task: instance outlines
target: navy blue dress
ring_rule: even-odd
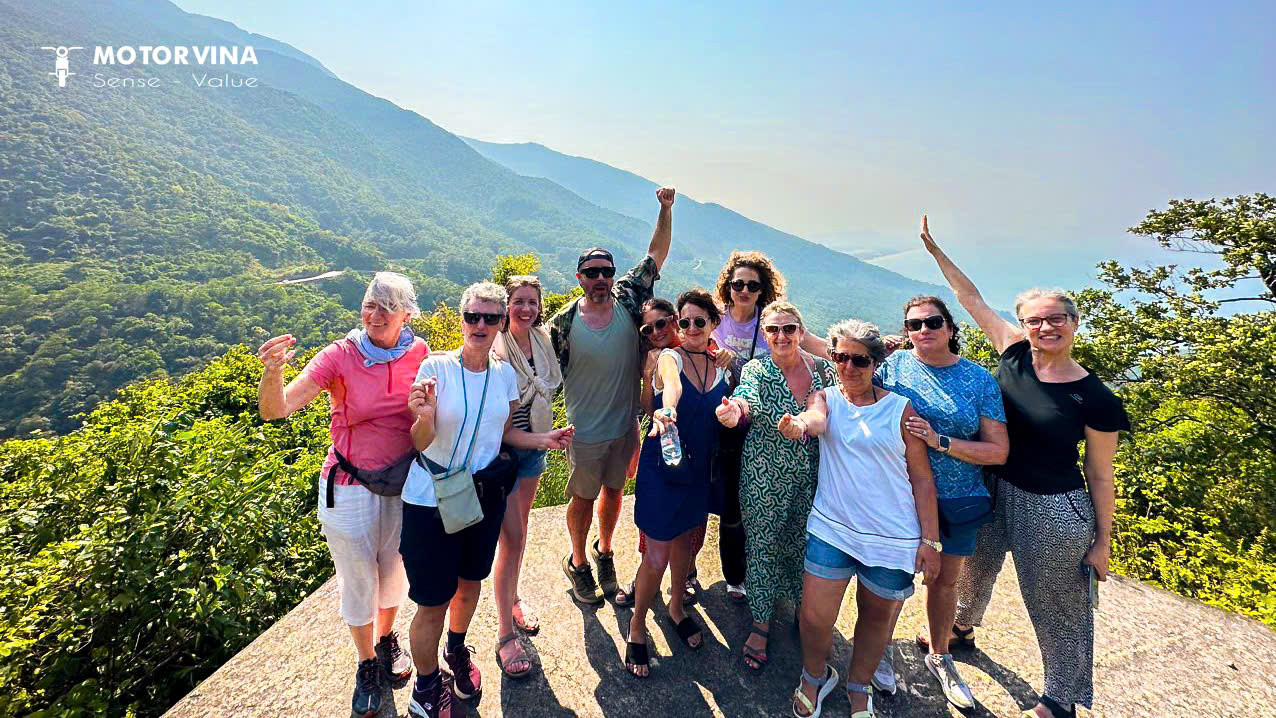
[[[715,476],[715,468],[719,427],[714,410],[729,393],[728,384],[724,378],[701,394],[684,373],[680,373],[682,395],[676,408],[677,418],[676,423],[684,454],[679,465],[669,466],[663,462],[659,436],[646,436],[642,446],[635,486],[635,524],[652,540],[669,541],[704,523],[721,487]],[[661,406],[661,392],[654,395],[653,406]]]

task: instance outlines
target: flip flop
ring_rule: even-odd
[[[686,615],[682,621],[678,622],[675,627],[678,635],[683,644],[694,650],[698,650],[704,646],[704,642],[703,633],[701,627],[691,615]],[[689,640],[696,635],[701,635],[701,640],[699,644],[692,645]]]
[[[650,675],[648,647],[645,642],[641,643],[627,642],[626,646],[625,663],[627,672],[633,677],[641,679],[647,679]],[[648,666],[648,675],[640,675],[633,672],[630,667]]]
[[[514,679],[526,678],[532,671],[534,666],[525,648],[522,657],[516,656],[507,660],[502,660],[500,653],[501,649],[507,644],[518,640],[518,635],[515,631],[498,640],[495,655],[498,666],[505,675]],[[508,667],[519,662],[525,662],[529,665],[524,671],[513,671]]]

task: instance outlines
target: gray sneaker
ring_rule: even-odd
[[[599,551],[597,539],[590,546],[590,555],[598,567],[598,583],[603,596],[613,596],[619,589],[614,561],[614,552],[603,553]]]
[[[930,673],[936,677],[947,700],[959,709],[970,709],[974,707],[973,695],[966,683],[962,680],[957,671],[951,654],[932,654],[926,655],[925,662]]]
[[[871,680],[872,686],[878,691],[893,696],[897,690],[897,678],[891,657],[891,647],[887,646]]]
[[[571,582],[571,593],[576,600],[582,603],[590,605],[600,605],[606,600],[595,581],[591,567],[587,561],[582,567],[573,567],[570,553],[563,560],[563,569],[565,574]]]

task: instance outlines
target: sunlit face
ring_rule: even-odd
[[[533,325],[540,316],[541,311],[540,296],[536,288],[532,286],[522,286],[515,290],[510,298],[509,309],[510,323],[513,328],[523,332],[527,331]]]
[[[877,364],[873,362],[871,353],[865,345],[859,341],[837,338],[830,354],[833,358],[842,384],[850,391],[860,391],[867,390],[872,381]],[[869,360],[867,366],[861,367],[856,366],[857,357],[863,357]],[[836,361],[839,359],[847,359],[844,361]],[[862,358],[858,362],[864,363]]]
[[[913,346],[923,353],[927,353],[931,351],[946,350],[953,335],[953,329],[946,321],[939,329],[933,329],[923,324],[921,328],[914,331],[907,328],[907,320],[924,320],[931,319],[931,323],[935,323],[934,316],[942,319],[942,315],[938,307],[932,304],[922,304],[909,309],[905,318],[907,335]]]
[[[805,331],[802,327],[800,321],[795,315],[785,312],[778,312],[765,316],[762,320],[761,328],[773,355],[783,360],[792,358],[796,353],[805,335]]]
[[[610,296],[615,277],[608,278],[599,274],[594,279],[587,276],[587,270],[594,269],[611,269],[614,274],[615,267],[613,263],[604,258],[593,258],[584,263],[577,272],[576,277],[581,288],[589,298],[591,302],[598,303],[604,302]]]
[[[748,283],[752,282],[761,285],[761,274],[752,267],[740,266],[733,270],[729,283],[729,294],[734,305],[745,307],[754,307],[761,295],[761,286],[756,291],[750,291]],[[746,285],[741,289],[736,289],[736,283],[743,281]]]
[[[709,338],[717,325],[703,308],[691,303],[686,303],[680,312],[678,324],[678,334],[681,340],[681,346],[692,351],[704,351],[708,344]]]
[[[1024,303],[1019,309],[1020,324],[1026,333],[1031,346],[1035,350],[1049,352],[1069,352],[1079,323],[1068,312],[1066,305],[1056,299],[1041,297]],[[1060,326],[1051,325],[1050,319],[1058,319],[1060,314],[1066,317]],[[1041,319],[1039,326],[1035,328],[1028,326],[1027,321]]]
[[[644,312],[642,321],[644,326],[651,326],[651,333],[645,337],[652,348],[661,349],[670,347],[675,334],[677,317],[658,308],[652,308]],[[657,327],[657,322],[662,325]],[[665,322],[661,323],[662,318]]]
[[[398,343],[402,328],[409,318],[408,310],[392,311],[387,309],[372,299],[367,299],[361,305],[361,318],[363,327],[367,331],[369,339],[376,345],[383,348],[389,348],[394,346]]]
[[[497,302],[481,300],[472,300],[462,308],[462,332],[465,347],[484,355],[489,352],[496,337],[502,327],[504,314],[501,304]],[[465,313],[477,313],[502,317],[493,325],[488,324],[484,318],[480,317],[477,323],[472,324],[464,320]]]

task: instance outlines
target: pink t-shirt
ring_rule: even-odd
[[[418,337],[406,353],[394,361],[365,367],[363,357],[353,342],[343,339],[333,343],[314,356],[302,372],[331,394],[330,448],[322,470],[324,479],[336,461],[332,447],[336,446],[355,467],[373,470],[387,466],[413,450],[410,434],[413,418],[407,406],[409,392],[422,362],[430,351],[425,341]],[[356,483],[339,467],[336,471],[336,485],[347,485]]]

